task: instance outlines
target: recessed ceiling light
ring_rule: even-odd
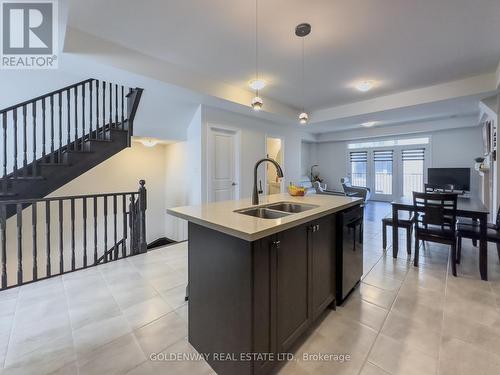
[[[365,81],[361,81],[355,84],[356,89],[363,92],[366,92],[373,88],[375,84],[375,82],[371,80],[363,80]]]
[[[249,82],[249,86],[254,90],[262,90],[266,85],[266,81],[265,81],[262,79],[254,79]]]
[[[157,145],[159,141],[156,139],[148,138],[144,138],[146,139],[140,139],[139,142],[140,142],[146,147],[153,147]]]
[[[377,121],[369,121],[371,122],[366,122],[361,124],[361,126],[366,127],[371,127],[377,124]]]

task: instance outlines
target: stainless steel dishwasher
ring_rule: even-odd
[[[337,216],[337,235],[336,268],[336,298],[337,304],[341,304],[360,281],[363,273],[363,222],[364,204],[347,209]]]

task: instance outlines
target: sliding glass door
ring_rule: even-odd
[[[403,194],[403,196],[410,197],[412,196],[413,191],[422,192],[424,191],[424,176],[425,148],[420,148],[418,149],[406,149],[401,151],[402,157]]]
[[[412,197],[412,191],[424,191],[424,184],[426,165],[426,155],[427,149],[426,145],[400,145],[392,147],[373,148],[349,150],[348,155],[348,172],[352,185],[370,188],[372,199],[380,201],[390,201],[402,196]]]
[[[373,194],[373,198],[379,200],[392,200],[393,192],[393,158],[394,150],[373,150],[373,174],[374,178],[373,185],[374,189]]]
[[[354,186],[368,187],[368,183],[367,179],[368,173],[368,151],[355,151],[350,153],[350,172],[351,184]]]

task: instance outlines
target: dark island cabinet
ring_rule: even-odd
[[[289,351],[298,338],[307,330],[315,319],[329,306],[334,306],[335,286],[334,262],[335,258],[335,215],[330,215],[259,240],[254,243],[255,254],[263,253],[255,258],[256,274],[254,281],[254,298],[259,295],[258,302],[254,305],[255,351],[276,353],[275,358]],[[256,373],[266,373],[267,367],[273,364],[261,360],[256,368]]]
[[[282,353],[289,352],[298,339],[327,307],[335,305],[335,227],[336,213],[297,226],[255,241],[249,242],[189,222],[189,342],[201,353],[232,353],[237,360],[222,360],[209,357],[208,362],[218,374],[270,374],[279,361],[287,359]]]

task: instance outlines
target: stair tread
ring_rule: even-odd
[[[9,180],[24,180],[28,181],[35,180],[43,180],[46,178],[42,176],[27,176],[19,175],[17,176],[11,176],[10,175]]]
[[[64,153],[94,153],[94,151],[88,150],[73,150],[69,149],[71,150],[65,150]]]
[[[92,138],[86,141],[95,142],[103,142],[110,143],[114,141],[111,139],[96,139]]]
[[[1,192],[0,190],[0,197],[11,197],[16,196],[19,194],[12,192]]]
[[[40,166],[55,166],[68,167],[72,165],[68,163],[58,163],[44,162],[40,162],[36,164]]]

